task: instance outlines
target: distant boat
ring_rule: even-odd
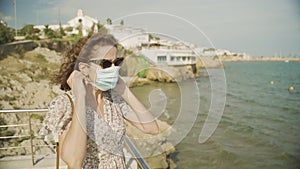
[[[286,63],[287,63],[290,61],[288,60],[283,61]]]

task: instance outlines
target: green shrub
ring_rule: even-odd
[[[36,59],[37,57],[38,61],[47,62],[47,61],[44,55],[40,54],[38,54],[37,56],[36,54]]]
[[[143,70],[139,72],[138,72],[137,76],[140,78],[146,78],[147,74],[147,69],[145,69]]]
[[[44,115],[38,114],[31,114],[30,117],[36,119],[40,120],[42,122],[44,119]]]
[[[39,40],[40,39],[38,35],[30,34],[32,35],[27,35],[25,38],[25,39],[30,40]]]
[[[4,101],[12,102],[10,101],[15,101],[17,99],[13,96],[11,97],[6,95],[2,98]]]
[[[13,30],[6,26],[5,24],[1,23],[0,24],[0,44],[3,44],[8,43],[14,41],[14,34]]]

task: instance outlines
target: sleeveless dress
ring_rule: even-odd
[[[103,97],[103,107],[104,111],[102,116],[96,111],[89,107],[86,108],[87,132],[87,153],[83,165],[83,169],[111,169],[116,168],[121,169],[125,169],[125,159],[123,154],[125,130],[124,117],[130,111],[132,111],[131,107],[115,92],[111,90],[102,93]],[[72,105],[69,98],[65,93],[54,98],[51,102],[49,108],[49,112],[47,113],[43,122],[43,127],[39,133],[44,136],[45,141],[53,141],[58,142],[59,135],[65,130],[69,128],[72,120]],[[75,98],[73,94],[69,93],[74,103]]]

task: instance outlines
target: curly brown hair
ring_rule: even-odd
[[[60,89],[64,91],[68,91],[72,89],[70,87],[67,82],[67,81],[71,73],[75,70],[79,70],[78,68],[78,64],[79,62],[83,62],[87,63],[89,59],[93,58],[93,57],[97,56],[97,50],[94,49],[96,49],[106,45],[117,46],[117,40],[111,35],[109,34],[98,33],[91,35],[79,39],[77,43],[72,45],[67,51],[64,55],[64,60],[60,68],[59,72],[57,72],[54,76],[51,83],[60,85]]]

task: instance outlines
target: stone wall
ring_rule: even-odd
[[[0,60],[4,59],[6,56],[12,53],[22,54],[28,51],[32,50],[38,46],[35,42],[31,40],[27,40],[27,41],[14,42],[1,45],[0,46]]]
[[[17,54],[22,55],[29,51],[31,51],[35,49],[37,47],[46,48],[53,51],[61,53],[65,52],[68,47],[71,46],[71,42],[67,41],[54,41],[48,40],[40,41],[24,40],[26,41],[21,41],[9,43],[1,45],[0,46],[0,60],[5,58],[5,57],[14,53]]]

